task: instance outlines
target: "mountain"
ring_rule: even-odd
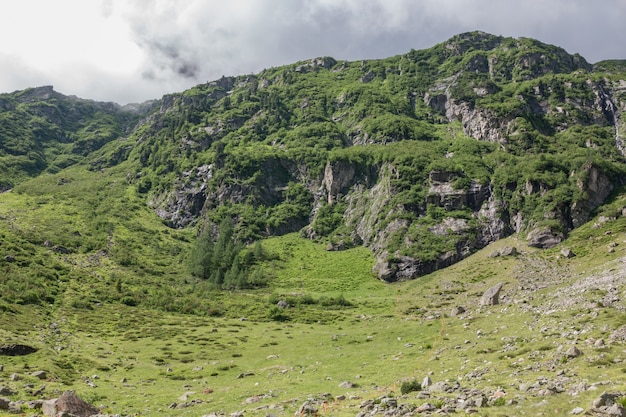
[[[379,60],[344,62],[326,56],[246,75],[223,78],[146,103],[124,106],[66,96],[47,86],[0,95],[0,414],[57,415],[65,403],[81,404],[68,389],[98,408],[100,415],[287,415],[390,416],[476,413],[496,417],[515,415],[623,415],[626,398],[624,382],[626,210],[623,131],[626,99],[626,61],[614,60],[590,64],[581,57],[532,39],[515,39],[476,32],[461,34],[431,48]],[[84,403],[81,410],[64,410],[80,416],[96,411]]]
[[[157,212],[171,227],[185,227],[200,220],[217,223],[224,214],[236,218],[241,227],[239,237],[244,240],[297,231],[312,239],[326,241],[333,250],[363,245],[377,254],[375,273],[386,281],[410,279],[452,264],[491,242],[514,233],[524,233],[534,246],[549,247],[563,240],[570,230],[586,222],[591,215],[624,180],[623,138],[624,74],[617,65],[592,66],[581,57],[531,39],[512,39],[476,32],[458,35],[435,47],[381,60],[341,62],[327,56],[267,70],[255,75],[226,77],[162,99],[160,108],[145,125],[145,139],[131,153],[142,169],[135,182]]]
[[[514,39],[476,32],[461,34],[431,48],[380,60],[349,62],[322,57],[239,77],[225,77],[143,105],[127,107],[63,96],[47,86],[0,96],[2,187],[6,190],[38,175],[59,173],[78,164],[94,171],[118,166],[125,171],[125,179],[170,228],[200,227],[215,232],[225,216],[234,219],[236,240],[244,243],[296,231],[337,251],[363,245],[376,254],[375,275],[387,282],[412,279],[450,265],[490,243],[514,233],[525,235],[531,245],[548,249],[563,240],[571,230],[585,223],[624,182],[623,110],[626,92],[624,61],[605,61],[592,66],[582,57],[532,39]]]

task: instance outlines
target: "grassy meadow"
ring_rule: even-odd
[[[57,284],[59,295],[54,302],[37,305],[4,303],[0,321],[3,343],[23,343],[40,349],[29,356],[2,357],[1,383],[17,392],[11,399],[53,398],[69,388],[107,414],[147,416],[200,416],[215,413],[229,415],[243,410],[248,415],[292,415],[307,398],[330,398],[329,407],[320,413],[335,416],[356,416],[363,401],[391,394],[416,407],[425,402],[415,392],[401,395],[401,383],[430,376],[433,381],[456,382],[473,389],[506,391],[511,404],[480,409],[480,416],[543,415],[566,415],[576,406],[587,408],[603,389],[623,389],[625,350],[617,343],[598,348],[588,347],[583,341],[591,337],[607,339],[611,331],[626,323],[626,318],[620,308],[592,308],[603,294],[601,287],[584,292],[585,303],[559,307],[558,291],[585,277],[610,271],[621,272],[626,221],[619,219],[593,228],[593,223],[574,232],[566,244],[579,255],[570,259],[559,257],[559,248],[538,252],[512,236],[449,268],[410,282],[387,285],[375,279],[371,272],[373,257],[364,247],[330,253],[321,245],[292,234],[264,240],[264,249],[273,256],[262,266],[271,276],[268,287],[246,291],[205,291],[202,305],[223,313],[184,314],[165,311],[142,298],[136,307],[97,298],[118,291],[112,276],[123,277],[122,292],[147,291],[145,282],[138,290],[144,257],[110,272],[106,255],[95,264],[89,253],[56,254],[33,243],[33,262],[44,256],[58,257],[60,276],[66,271],[79,279]],[[562,369],[565,377],[599,387],[573,396],[565,392],[538,398],[519,388],[556,375]],[[25,223],[55,228],[54,222],[43,222],[51,213],[35,204],[43,195],[4,194],[30,218],[1,223],[22,231]],[[155,270],[154,285],[165,288],[168,280],[179,283],[190,279],[180,264],[166,265],[166,259],[146,260],[147,266]],[[131,195],[127,219],[115,228],[113,240],[133,244],[127,225],[155,221],[140,206],[133,210]],[[498,282],[504,282],[501,305],[483,308],[477,304],[483,291]],[[189,243],[172,231],[151,236],[159,246]],[[576,359],[563,358],[562,350],[576,343],[586,354]],[[505,246],[515,246],[522,254],[509,257],[488,256]],[[36,236],[63,236],[63,231],[34,228]],[[467,312],[454,318],[449,311],[462,305]],[[37,370],[47,371],[46,382],[30,375]],[[276,300],[285,300],[290,306],[277,312]],[[201,290],[190,294],[191,303]],[[346,380],[352,387],[339,387]],[[38,412],[25,409],[26,416]]]

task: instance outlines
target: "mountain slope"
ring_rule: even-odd
[[[626,101],[626,77],[619,60],[590,65],[581,57],[531,39],[512,39],[476,32],[458,35],[434,47],[381,60],[342,62],[326,57],[265,70],[259,74],[222,78],[132,109],[64,96],[47,87],[2,95],[2,183],[24,195],[60,192],[69,176],[82,185],[81,169],[110,175],[116,187],[129,187],[127,194],[147,202],[168,227],[208,229],[214,239],[224,217],[235,221],[235,239],[243,243],[295,231],[328,245],[330,251],[365,245],[375,254],[374,274],[386,281],[410,279],[453,264],[491,242],[518,232],[527,237],[531,245],[545,248],[557,244],[589,218],[624,183],[623,126],[622,112]],[[108,232],[92,231],[102,236],[98,245],[82,245],[81,239],[63,238],[74,246],[105,250],[113,219]],[[57,175],[55,180],[25,180],[42,173]]]
[[[376,275],[388,281],[412,278],[456,262],[483,245],[515,232],[524,232],[536,246],[548,247],[562,240],[572,228],[580,226],[623,180],[623,142],[624,72],[597,72],[583,58],[531,39],[510,39],[477,32],[462,34],[430,49],[376,61],[342,62],[326,57],[266,70],[257,75],[224,78],[163,99],[160,109],[146,125],[145,139],[130,155],[143,166],[137,183],[159,215],[173,227],[184,227],[202,218],[217,224],[223,215],[234,216],[240,224],[241,240],[300,230],[309,238],[326,240],[334,250],[364,244],[377,254]]]

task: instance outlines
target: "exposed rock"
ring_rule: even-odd
[[[423,390],[425,390],[431,386],[432,386],[433,383],[430,377],[428,376],[426,376],[423,380],[421,384],[422,391]]]
[[[276,306],[282,309],[285,309],[289,307],[289,304],[284,300],[279,300],[276,305],[278,305]]]
[[[11,401],[9,399],[5,398],[0,398],[0,410],[9,410]]]
[[[573,203],[571,210],[572,223],[574,227],[578,227],[588,221],[590,213],[604,202],[611,192],[614,187],[609,178],[596,166],[590,164],[584,168],[586,172],[584,179],[579,180],[577,184],[578,188],[585,194],[587,198]]]
[[[327,191],[327,199],[329,204],[331,204],[337,200],[340,194],[346,192],[348,188],[352,183],[356,172],[354,166],[347,162],[341,161],[337,161],[333,163],[328,162],[325,167],[323,183]]]
[[[65,391],[61,396],[56,399],[47,400],[43,402],[42,407],[43,414],[48,417],[54,417],[61,413],[68,413],[80,417],[88,417],[99,414],[99,409],[85,402],[72,391]]]
[[[415,412],[418,413],[422,413],[434,411],[437,409],[433,404],[428,403],[424,403],[415,409]]]
[[[618,393],[613,393],[603,392],[600,396],[593,401],[593,408],[598,409],[604,407],[609,407],[613,405],[619,397],[623,396]]]
[[[9,388],[4,386],[0,386],[0,395],[2,395],[11,396],[16,394],[16,392]]]
[[[453,308],[452,309],[450,312],[450,316],[453,317],[457,316],[461,314],[465,313],[466,309],[464,307],[460,306],[457,306]]]
[[[314,402],[315,401],[307,400],[301,405],[296,414],[296,415],[303,416],[314,416],[318,415],[319,408],[317,406]]]
[[[344,381],[337,385],[341,388],[343,388],[350,389],[355,388],[359,385],[353,383],[349,381]]]
[[[575,346],[571,346],[565,353],[566,356],[570,358],[575,358],[580,356],[584,353],[582,351]]]
[[[515,247],[507,247],[509,246],[502,248],[499,253],[500,253],[501,256],[514,256],[518,254],[517,248]]]
[[[16,261],[16,258],[12,255],[6,255],[5,254],[4,259],[6,262],[11,262],[11,263]]]
[[[562,233],[553,233],[551,230],[543,228],[539,228],[531,231],[527,236],[529,246],[545,249],[548,249],[553,247],[560,243],[563,239]]]
[[[605,412],[608,416],[622,417],[626,417],[626,409],[619,403],[615,403],[609,407]]]
[[[565,258],[571,258],[575,256],[574,252],[572,251],[568,248],[562,248],[560,252],[561,256]]]
[[[480,305],[486,306],[490,306],[499,304],[499,298],[500,292],[504,284],[503,283],[499,283],[494,286],[488,289],[483,295],[480,301]]]
[[[39,379],[43,379],[42,380],[47,378],[47,374],[46,371],[40,370],[41,371],[36,371],[31,374],[33,376]]]
[[[582,414],[584,411],[584,409],[580,407],[575,407],[570,413],[570,414],[575,415]]]

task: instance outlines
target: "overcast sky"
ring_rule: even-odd
[[[320,56],[351,60],[381,58],[430,47],[458,33],[480,30],[502,36],[529,37],[565,48],[569,53],[579,53],[592,63],[606,59],[626,59],[626,0],[250,0],[1,0],[0,8],[0,92],[9,92],[42,85],[52,85],[63,94],[122,104],[149,100],[227,75],[255,73],[262,69]]]

